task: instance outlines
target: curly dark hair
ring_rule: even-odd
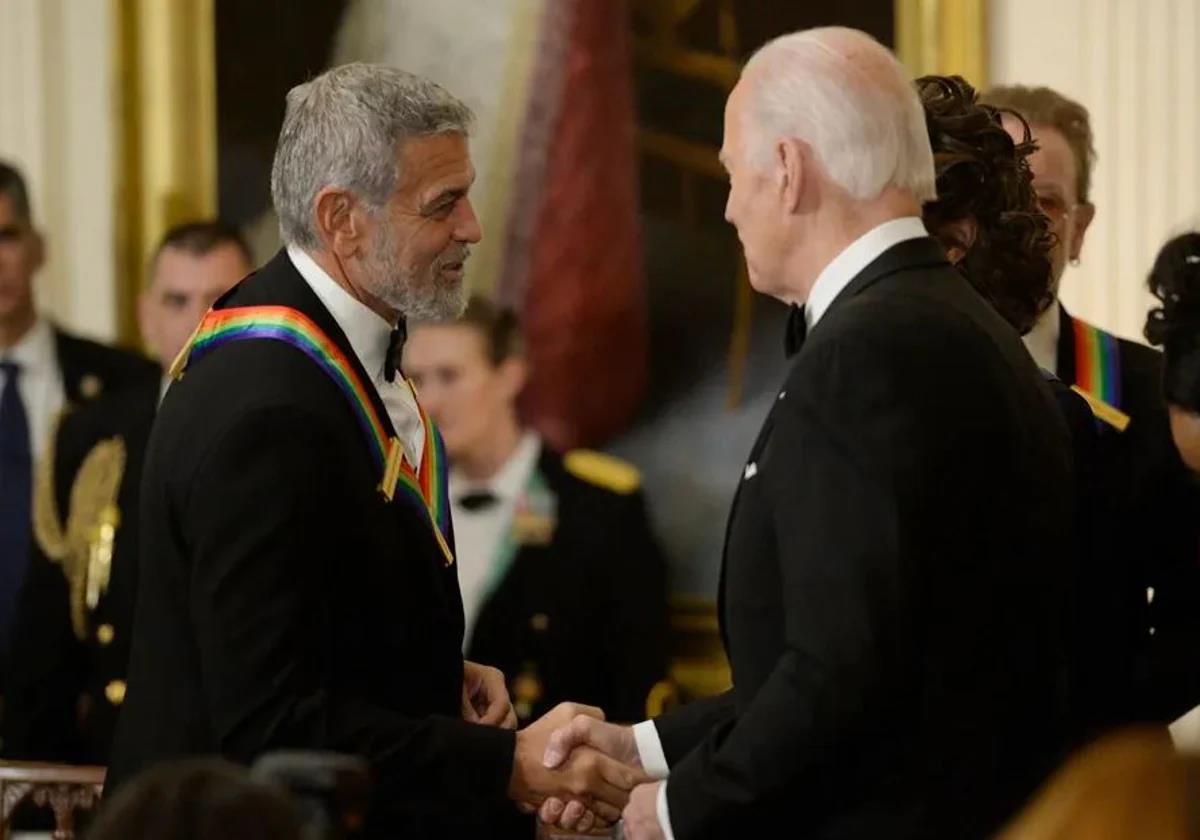
[[[923,216],[927,229],[946,246],[964,246],[954,235],[953,225],[964,220],[973,221],[977,231],[958,267],[972,285],[1021,335],[1029,331],[1054,297],[1050,254],[1055,241],[1048,220],[1038,208],[1027,157],[1035,148],[1026,124],[1024,142],[1016,144],[1002,125],[1000,110],[978,103],[976,90],[960,76],[928,76],[915,82],[924,110],[936,168],[937,199],[924,205]]]
[[[1164,352],[1164,389],[1167,402],[1193,412],[1200,412],[1200,232],[1188,232],[1167,242],[1159,252],[1148,279],[1149,289],[1161,304],[1149,312],[1145,328],[1145,336],[1151,343],[1162,347]]]

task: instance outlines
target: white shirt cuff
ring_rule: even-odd
[[[640,761],[645,772],[655,779],[666,779],[669,774],[669,767],[654,722],[647,720],[633,726],[633,732]]]
[[[667,783],[665,780],[658,790],[656,806],[656,813],[660,828],[664,836],[665,840],[674,840],[673,833],[670,822],[669,809],[667,799]]]

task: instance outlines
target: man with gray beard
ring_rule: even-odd
[[[358,754],[371,761],[379,789],[369,817],[370,836],[487,836],[483,828],[515,802],[529,810],[551,795],[583,797],[600,817],[616,818],[639,774],[593,751],[560,770],[545,769],[541,760],[549,733],[579,712],[599,716],[598,710],[564,703],[519,733],[501,672],[462,659],[463,615],[446,490],[445,456],[440,436],[395,364],[406,318],[433,320],[457,317],[464,306],[464,260],[482,234],[468,196],[474,176],[467,139],[472,114],[462,103],[432,82],[383,66],[356,64],[334,69],[290,91],[272,174],[272,192],[286,249],[216,303],[176,363],[147,451],[142,498],[143,552],[126,700],[114,743],[109,793],[146,765],[181,756],[215,753],[246,764],[271,749],[316,749]]]

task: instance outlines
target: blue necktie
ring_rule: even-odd
[[[18,388],[20,367],[12,361],[0,361],[0,371],[4,376],[3,389],[0,393],[0,654],[6,654],[9,646],[9,637],[16,611],[17,597],[27,568],[32,524],[32,462],[29,421]]]

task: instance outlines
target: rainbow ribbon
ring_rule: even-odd
[[[1121,383],[1119,345],[1116,337],[1078,319],[1072,319],[1074,335],[1076,385],[1082,390],[1116,408],[1121,408]]]
[[[179,379],[189,365],[223,345],[242,340],[277,340],[295,347],[315,362],[334,382],[346,397],[381,475],[379,490],[389,502],[399,487],[411,505],[419,509],[428,521],[448,566],[453,563],[446,460],[443,441],[433,422],[417,401],[425,433],[420,469],[415,471],[404,457],[399,441],[387,435],[385,425],[369,395],[370,391],[344,353],[308,316],[288,306],[253,306],[209,311],[172,367],[171,375]]]

